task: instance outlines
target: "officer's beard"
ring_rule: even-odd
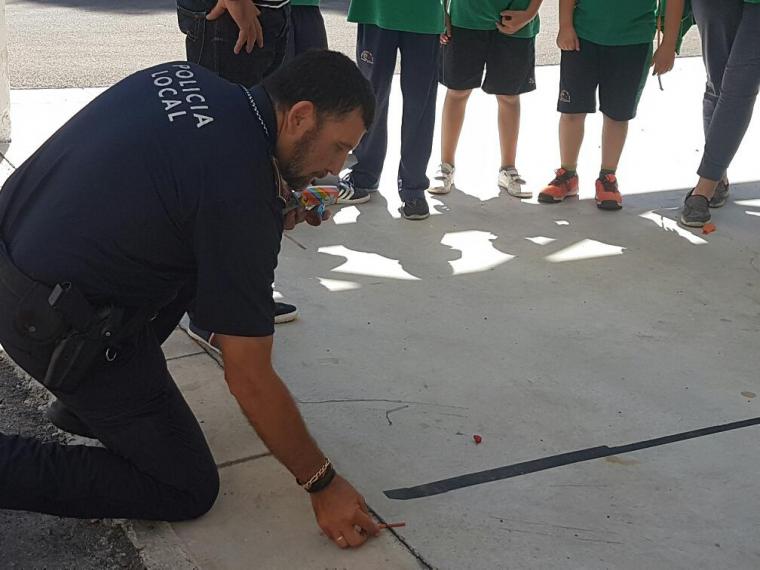
[[[310,184],[313,179],[318,177],[320,173],[305,173],[304,170],[308,157],[311,155],[318,132],[318,127],[315,127],[304,133],[300,140],[295,145],[292,156],[286,164],[280,163],[281,175],[291,190],[297,191],[303,189]]]

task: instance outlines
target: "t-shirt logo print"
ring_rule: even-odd
[[[364,62],[371,65],[374,64],[374,58],[372,52],[368,51],[369,50],[364,50],[360,55],[360,59]]]
[[[561,90],[559,99],[561,100],[559,101],[566,103],[570,103],[571,101],[571,97],[569,91],[565,90]]]

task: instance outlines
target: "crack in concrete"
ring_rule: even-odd
[[[619,541],[612,541],[601,539],[597,539],[578,537],[573,537],[574,540],[577,540],[587,542],[596,542],[610,544],[623,544],[623,542]]]
[[[544,532],[520,529],[509,527],[500,527],[499,530],[503,530],[508,532],[512,532],[528,534],[543,536],[549,536],[547,537],[557,538],[554,534]]]
[[[297,240],[290,235],[286,233],[285,232],[284,237],[288,239],[294,243],[303,250],[307,250],[308,248],[302,244]]]
[[[410,545],[408,541],[399,534],[398,529],[394,528],[387,528],[386,530],[391,533],[412,556],[427,570],[438,570],[433,566],[423,557],[423,555]],[[387,523],[375,510],[368,506],[366,506],[375,519],[381,523]]]
[[[217,469],[221,469],[232,466],[237,465],[254,460],[261,458],[272,456],[272,452],[266,452],[262,453],[224,462],[217,464]]]
[[[393,403],[415,405],[419,405],[435,407],[467,410],[468,408],[463,406],[447,405],[418,401],[399,400],[379,398],[347,398],[343,399],[339,398],[338,399],[316,400],[297,400],[299,404],[315,404],[338,403],[369,403],[378,402]]]
[[[166,362],[169,362],[181,359],[188,358],[195,356],[206,354],[206,350],[201,350],[199,351],[194,353],[182,355],[166,358]]]
[[[406,409],[410,407],[409,405],[406,405],[388,410],[385,412],[385,416],[388,422],[389,426],[392,426],[393,424],[390,418],[390,414],[393,413]]]
[[[568,538],[572,540],[576,540],[586,542],[595,542],[609,544],[622,544],[624,542],[601,539],[578,537],[580,536],[558,535],[553,533],[549,533],[531,530],[508,527],[503,527],[499,530],[503,530],[510,532],[529,534],[557,538]],[[565,528],[564,526],[559,528]]]
[[[594,484],[572,483],[564,483],[562,484],[556,484],[548,485],[548,487],[578,487],[599,488],[605,488],[609,486],[605,484]]]
[[[494,515],[489,515],[490,518],[501,522],[506,521],[530,526],[547,527],[568,530],[595,533],[601,532],[605,533],[618,534],[613,531],[601,531],[594,529],[579,527],[569,526],[551,523],[526,521],[518,519],[510,519],[506,517]]]
[[[548,527],[591,532],[596,532],[592,529],[566,526],[549,523],[539,522],[535,522],[517,519],[510,519],[507,517],[495,515],[489,515],[489,519],[498,520],[502,523],[504,522],[515,523],[529,526]]]

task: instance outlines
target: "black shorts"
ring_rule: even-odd
[[[496,30],[476,30],[454,27],[448,44],[442,47],[440,59],[439,82],[452,90],[466,90],[482,87],[484,92],[497,95],[517,95],[535,90],[535,38],[516,38],[505,35]],[[487,71],[483,81],[484,66]]]
[[[562,51],[561,60],[560,92],[558,103],[558,112],[572,114],[596,112],[596,91],[598,86],[599,92],[600,111],[612,119],[619,121],[628,121],[635,117],[639,101],[648,76],[652,53],[652,43],[621,46],[606,46],[580,39],[580,51]]]

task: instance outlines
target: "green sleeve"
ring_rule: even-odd
[[[348,16],[350,22],[375,25],[381,28],[397,31],[428,34],[441,34],[444,28],[443,0],[351,0]]]

